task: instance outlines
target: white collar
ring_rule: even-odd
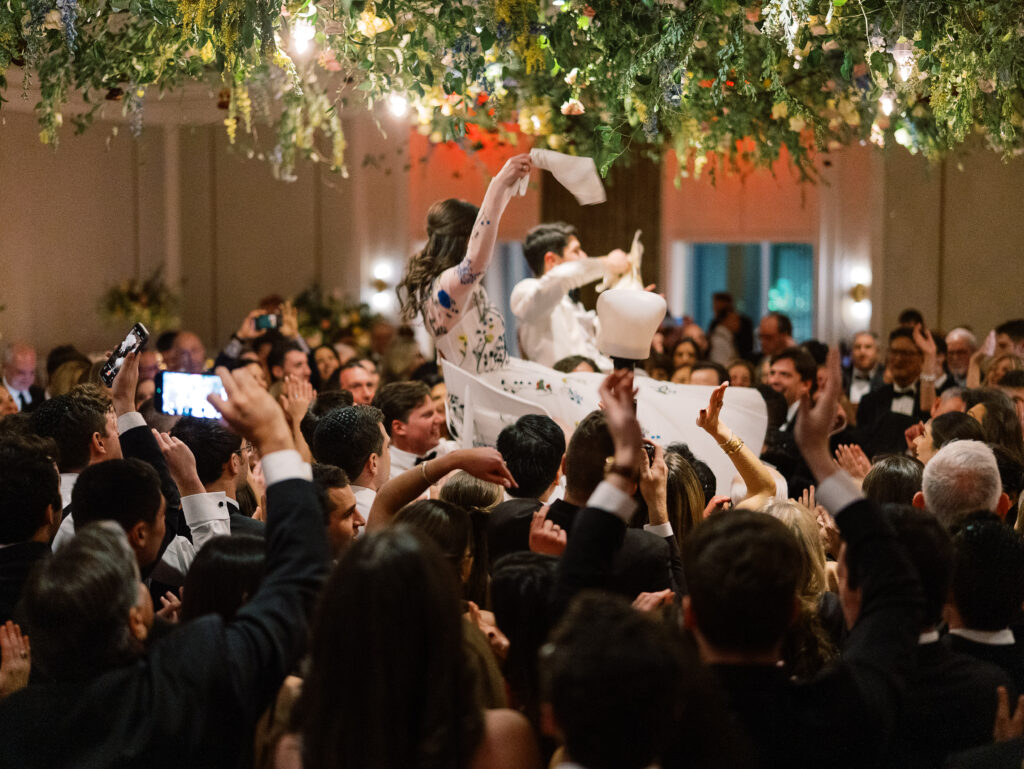
[[[940,636],[938,630],[932,630],[921,633],[919,636],[918,645],[923,645],[935,643],[940,640]]]
[[[950,635],[956,635],[979,644],[999,646],[1015,645],[1015,638],[1012,631],[1008,628],[995,631],[982,631],[963,628],[951,628],[949,631]]]

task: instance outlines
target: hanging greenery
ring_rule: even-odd
[[[70,93],[80,92],[91,109],[67,116],[81,131],[106,98],[120,99],[134,132],[142,130],[147,94],[177,88],[186,81],[220,78],[227,93],[225,126],[231,141],[252,144],[259,124],[272,127],[273,146],[259,150],[282,178],[292,178],[298,157],[312,158],[344,173],[346,148],[340,116],[360,103],[386,105],[436,142],[455,141],[471,146],[524,133],[538,146],[595,157],[603,172],[619,158],[637,152],[656,156],[674,148],[681,175],[732,171],[773,164],[783,150],[806,177],[814,176],[814,154],[853,142],[898,143],[915,152],[936,156],[979,131],[993,148],[1007,156],[1024,152],[1024,3],[1014,0],[775,0],[742,4],[728,0],[390,0],[224,0],[0,0],[0,91],[36,86],[42,142],[58,142]],[[14,73],[22,81],[8,86],[5,76]]]

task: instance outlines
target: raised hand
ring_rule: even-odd
[[[532,163],[529,154],[519,154],[510,158],[494,178],[492,183],[504,186],[509,189],[513,189],[523,177],[528,176],[532,170]]]
[[[819,536],[826,554],[837,560],[841,544],[840,533],[834,519],[822,505],[817,505],[812,509],[818,522]]]
[[[236,338],[243,341],[257,338],[263,333],[256,328],[256,319],[266,313],[261,309],[256,309],[248,313],[248,314],[235,334]]]
[[[566,548],[567,540],[567,534],[561,527],[546,518],[549,509],[549,505],[544,505],[533,513],[529,534],[529,549],[533,552],[560,557]]]
[[[154,429],[152,432],[166,463],[171,477],[182,497],[205,492],[205,488],[199,478],[195,458],[189,447],[177,438],[171,436],[167,433],[161,433]]]
[[[295,338],[299,336],[298,317],[298,312],[289,299],[280,307],[281,319],[281,325],[280,330],[283,336],[287,338]]]
[[[289,422],[293,429],[298,426],[316,396],[316,392],[309,381],[302,382],[286,378],[283,383],[279,402]]]
[[[829,351],[826,363],[828,374],[825,384],[816,402],[812,402],[809,393],[803,396],[798,412],[794,433],[797,444],[806,461],[819,483],[836,471],[829,450],[829,439],[835,420],[836,410],[839,406],[839,396],[842,378],[840,367],[838,350],[833,347]]]
[[[295,448],[294,442],[283,413],[276,401],[244,368],[230,371],[220,366],[217,370],[228,396],[226,400],[215,393],[208,396],[208,400],[222,415],[226,423],[237,433],[250,440],[263,456],[275,451]]]
[[[458,451],[458,467],[479,479],[498,484],[506,488],[510,488],[518,486],[500,453],[495,448],[476,448]]]
[[[719,418],[724,402],[724,393],[730,383],[725,382],[714,389],[709,399],[708,407],[700,410],[696,425],[708,433],[720,443],[729,438],[728,434],[722,436],[722,432],[729,432],[720,429]]]
[[[860,446],[853,444],[842,444],[837,447],[835,454],[836,460],[839,466],[851,475],[854,479],[863,480],[871,469],[871,465],[870,461],[864,453]]]
[[[9,620],[0,628],[0,682],[0,700],[27,686],[31,668],[31,650],[28,636],[22,634],[19,625]]]
[[[631,467],[639,467],[642,453],[642,432],[635,414],[634,402],[633,371],[627,369],[615,370],[605,378],[599,389],[599,393],[615,448],[615,463]]]
[[[111,388],[111,392],[115,413],[119,416],[135,411],[135,397],[139,376],[139,361],[137,353],[129,353],[125,358],[120,369],[114,379]]]
[[[667,487],[668,469],[665,460],[665,453],[662,447],[650,441],[644,442],[654,447],[654,456],[650,462],[641,461],[641,470],[639,484],[640,491],[648,509],[649,523],[655,525],[668,523],[667,498]]]
[[[466,617],[483,632],[494,655],[501,661],[506,659],[510,645],[509,639],[497,626],[493,612],[480,610],[476,603],[469,601],[467,607]]]

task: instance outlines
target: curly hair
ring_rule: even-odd
[[[458,264],[466,254],[469,238],[479,210],[475,205],[456,199],[447,199],[433,204],[427,214],[427,229],[428,239],[424,248],[410,258],[404,277],[396,289],[404,320],[413,320],[419,315],[429,295],[432,282],[445,270]]]

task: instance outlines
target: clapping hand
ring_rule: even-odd
[[[859,446],[855,444],[844,444],[838,446],[835,453],[836,461],[839,467],[847,471],[855,480],[863,480],[872,467],[870,461]]]
[[[171,623],[176,623],[180,620],[181,601],[177,595],[171,591],[167,591],[164,595],[160,597],[161,608],[156,613],[156,615]]]
[[[301,421],[307,412],[310,405],[316,397],[316,392],[309,381],[298,381],[286,376],[282,386],[279,402],[293,430]]]

